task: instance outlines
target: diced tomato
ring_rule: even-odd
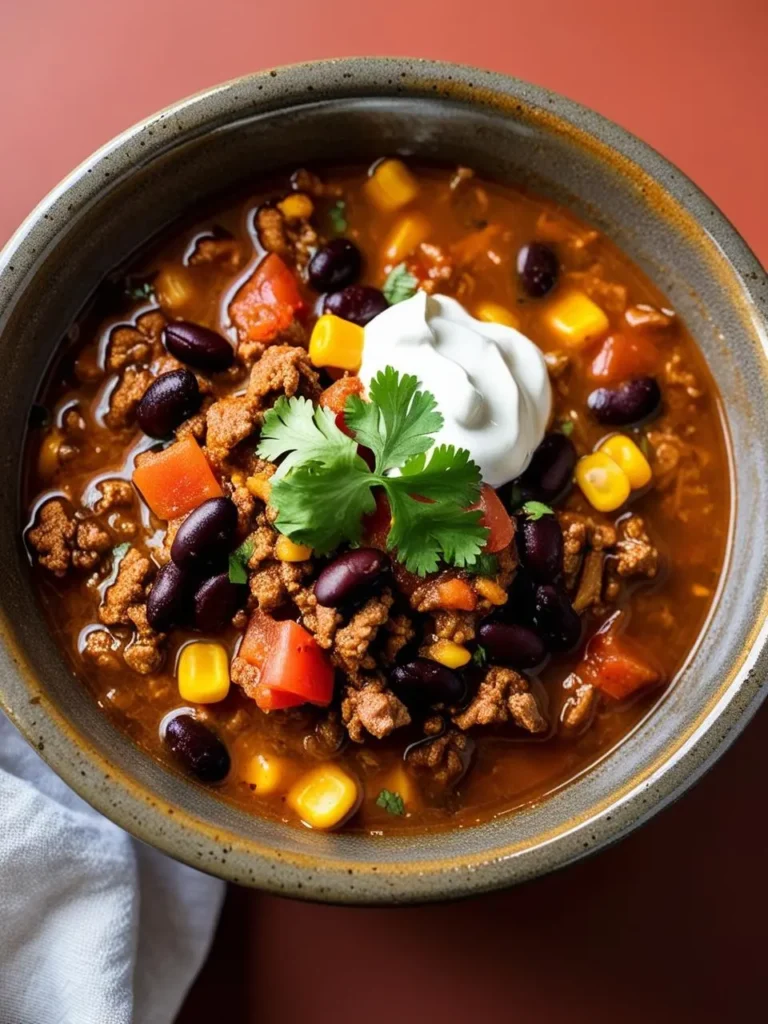
[[[471,611],[475,610],[477,603],[477,596],[469,583],[463,579],[455,577],[436,583],[436,592],[440,607],[444,609]]]
[[[659,683],[662,677],[661,672],[625,638],[611,633],[598,633],[589,642],[583,664],[579,670],[579,675],[585,680],[591,683],[607,695],[617,700],[623,700],[642,688]]]
[[[254,341],[270,341],[291,324],[296,313],[302,310],[304,305],[295,276],[276,253],[269,253],[258,266],[253,274],[239,289],[229,307],[230,318],[241,334]]]
[[[325,389],[320,396],[319,401],[320,405],[329,409],[337,415],[337,424],[341,429],[345,429],[339,421],[338,415],[343,413],[348,398],[354,395],[362,395],[364,391],[364,385],[358,376],[344,376]]]
[[[590,376],[597,381],[608,383],[618,382],[634,376],[651,374],[657,369],[659,361],[659,352],[654,343],[639,335],[631,336],[618,334],[607,337],[591,364]]]
[[[302,696],[271,688],[259,683],[255,686],[254,697],[257,706],[264,711],[280,710],[301,705],[306,702]]]
[[[363,518],[363,535],[366,545],[385,550],[387,537],[391,527],[391,512],[388,500],[383,490],[376,488],[375,492],[376,510]]]
[[[329,659],[310,633],[296,622],[289,620],[276,622],[261,611],[256,611],[252,616],[239,651],[239,657],[261,669],[255,697],[257,705],[263,710],[273,710],[308,702],[324,706],[330,703],[333,693],[334,671]]]
[[[479,502],[470,508],[475,509],[481,509],[483,514],[479,523],[490,530],[485,550],[490,553],[498,552],[507,546],[511,541],[514,535],[514,525],[506,509],[493,488],[483,483]]]
[[[133,482],[154,514],[162,519],[168,520],[185,515],[210,498],[223,496],[223,491],[197,441],[191,435],[159,452],[145,454],[133,474]]]

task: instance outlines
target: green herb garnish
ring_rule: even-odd
[[[328,214],[334,230],[338,235],[347,230],[348,224],[346,217],[346,201],[339,199],[329,209]]]
[[[400,263],[391,270],[382,286],[382,290],[388,302],[393,305],[412,297],[418,289],[418,280],[408,269],[406,263]]]
[[[228,576],[231,583],[236,584],[246,584],[248,579],[247,571],[248,563],[253,554],[254,548],[253,542],[249,537],[233,552],[229,556]]]
[[[474,562],[467,565],[466,570],[473,574],[490,577],[497,575],[498,571],[498,559],[495,555],[487,553],[481,553]]]
[[[390,791],[382,788],[376,800],[376,805],[384,809],[390,814],[398,816],[404,815],[405,811],[405,805],[403,799],[399,793]]]
[[[489,531],[481,525],[482,511],[469,509],[479,498],[481,472],[465,450],[443,445],[435,447],[433,435],[444,425],[432,393],[419,391],[417,378],[387,367],[370,382],[368,403],[353,395],[347,401],[343,419],[355,438],[348,437],[336,427],[334,413],[300,398],[280,398],[265,417],[258,454],[269,461],[283,460],[272,480],[270,504],[277,509],[276,527],[295,542],[311,546],[318,555],[326,554],[345,542],[355,546],[362,537],[363,517],[375,511],[375,487],[384,489],[393,516],[386,545],[410,571],[423,576],[438,569],[441,560],[461,568],[475,563],[482,551]],[[375,457],[373,471],[357,453],[358,443],[368,447]]]
[[[567,419],[560,422],[560,432],[569,438],[572,434],[574,429],[574,424],[572,420]]]
[[[153,285],[149,282],[143,282],[135,286],[127,285],[125,290],[128,297],[133,301],[150,300],[155,300],[155,294]]]
[[[522,506],[521,511],[525,513],[527,518],[532,521],[537,521],[546,515],[554,515],[553,509],[544,503],[537,501],[527,501]]]
[[[475,665],[482,668],[487,662],[487,652],[485,648],[479,645],[478,645],[472,656],[472,660]]]

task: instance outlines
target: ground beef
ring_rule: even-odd
[[[648,304],[637,304],[629,307],[624,314],[627,324],[633,328],[660,330],[666,330],[675,322],[675,315],[672,311],[662,310]]]
[[[441,786],[448,787],[456,784],[466,774],[473,748],[472,740],[465,733],[453,728],[446,729],[442,717],[436,716],[425,721],[424,728],[425,736],[436,736],[433,740],[421,743],[409,749],[406,758],[408,767],[419,772],[428,772],[431,780]]]
[[[564,572],[566,589],[571,590],[576,586],[585,551],[588,547],[595,552],[609,551],[616,543],[616,530],[612,525],[597,522],[590,517],[573,512],[566,511],[557,514],[563,534],[564,548]]]
[[[571,358],[566,352],[556,350],[544,353],[544,358],[549,376],[553,380],[558,380],[563,376],[570,366]]]
[[[201,409],[201,410],[183,422],[176,430],[175,435],[177,440],[181,440],[189,436],[194,437],[200,444],[204,444],[206,439],[207,423],[207,409]]]
[[[102,555],[111,550],[112,546],[112,540],[110,534],[95,521],[89,520],[78,525],[75,538],[75,548],[72,554],[72,563],[76,568],[86,571],[92,571],[99,564]]]
[[[117,430],[125,429],[133,424],[136,409],[145,392],[154,379],[153,374],[147,369],[138,369],[133,366],[127,366],[124,370],[110,397],[109,410],[104,418],[104,422],[110,429]]]
[[[411,720],[407,709],[397,697],[379,679],[368,679],[359,688],[353,685],[347,687],[341,708],[342,718],[351,739],[358,743],[364,742],[367,733],[379,739],[386,737],[397,728],[409,724]]]
[[[220,467],[234,449],[255,431],[257,424],[257,416],[251,402],[244,396],[235,396],[221,399],[210,406],[206,415],[206,449],[209,460],[215,466]]]
[[[336,609],[319,605],[313,589],[308,587],[300,590],[293,598],[302,615],[302,625],[314,635],[319,646],[325,649],[330,649],[337,630],[343,621],[343,617]]]
[[[658,551],[651,543],[642,518],[634,515],[619,525],[620,537],[615,547],[616,560],[611,568],[621,578],[636,577],[654,578],[658,572],[659,556]]]
[[[244,693],[252,699],[256,697],[256,689],[261,673],[260,669],[241,658],[236,656],[232,661],[230,671],[232,681],[243,689]]]
[[[683,388],[690,398],[695,399],[700,398],[704,393],[696,376],[685,364],[683,355],[679,352],[674,352],[664,365],[664,377],[667,384],[671,387]]]
[[[477,617],[476,613],[453,610],[437,610],[432,617],[432,633],[435,638],[450,640],[458,644],[463,644],[475,638],[477,622]]]
[[[291,256],[291,249],[286,229],[285,220],[281,212],[277,207],[269,205],[263,205],[257,211],[255,218],[255,224],[260,243],[267,252],[273,252],[283,257]]]
[[[379,628],[387,622],[394,599],[390,591],[386,590],[380,595],[371,597],[352,617],[347,625],[336,632],[331,653],[332,662],[354,680],[362,669],[371,669],[375,667],[375,661],[368,653],[368,648],[375,638]]]
[[[73,545],[76,532],[76,524],[67,513],[63,502],[58,499],[52,499],[43,505],[40,511],[37,525],[28,533],[28,542],[37,553],[39,563],[60,578],[65,575],[71,563]]]
[[[256,411],[269,407],[277,397],[284,395],[289,398],[297,394],[314,401],[318,400],[322,391],[318,373],[311,364],[308,353],[304,349],[287,345],[274,345],[267,349],[262,356],[253,366],[247,392],[247,399]]]
[[[97,485],[101,496],[94,507],[97,514],[102,514],[117,508],[126,508],[133,505],[135,498],[135,492],[131,483],[127,481],[118,479],[104,480]]]
[[[255,599],[258,607],[263,611],[269,613],[273,612],[299,592],[312,568],[311,563],[293,563],[276,561],[264,563],[256,572],[251,574],[249,581],[251,593]]]
[[[148,365],[162,353],[161,336],[166,323],[165,317],[158,311],[151,311],[138,318],[136,326],[122,325],[115,328],[111,333],[107,349],[106,368],[114,373],[130,365]]]
[[[87,636],[83,651],[86,656],[93,660],[98,668],[113,670],[119,667],[119,662],[117,656],[120,646],[120,642],[105,630],[98,629],[90,632]]]
[[[257,569],[263,562],[274,559],[275,546],[278,536],[277,531],[271,526],[266,517],[265,513],[260,513],[256,518],[256,528],[249,534],[248,539],[254,548],[248,564],[250,569]]]
[[[251,531],[252,520],[255,514],[257,505],[256,499],[245,486],[236,486],[230,496],[237,510],[238,520],[238,536],[242,541]]]
[[[103,602],[99,609],[99,620],[106,625],[131,625],[133,621],[129,614],[130,606],[142,603],[145,595],[146,584],[153,567],[151,561],[134,548],[130,548],[121,561],[115,581],[106,591]]]
[[[415,628],[409,617],[401,613],[391,616],[385,625],[386,637],[382,656],[385,664],[393,664],[401,651],[415,638],[416,632]]]
[[[162,665],[164,658],[162,647],[165,635],[156,633],[148,623],[146,609],[146,605],[142,603],[128,607],[127,616],[136,631],[131,641],[124,651],[123,657],[129,668],[141,675],[146,675],[159,670]]]
[[[505,723],[511,719],[519,727],[531,733],[538,733],[547,730],[547,724],[525,679],[513,670],[500,667],[492,667],[487,672],[469,706],[462,712],[454,717],[454,722],[460,729],[465,730],[477,725],[485,725]]]
[[[243,265],[246,255],[240,242],[233,238],[222,236],[200,237],[188,261],[189,265],[215,264],[227,270],[234,272]]]
[[[598,693],[594,686],[590,683],[582,681],[578,675],[571,673],[563,682],[562,686],[568,696],[563,706],[560,717],[561,724],[568,732],[576,732],[581,731],[589,725],[595,712],[598,697]]]

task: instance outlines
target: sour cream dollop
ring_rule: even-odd
[[[552,395],[545,361],[539,348],[522,333],[506,325],[480,321],[472,317],[456,299],[440,295],[430,296],[420,290],[411,298],[390,307],[366,325],[360,377],[367,387],[375,375],[387,366],[417,376],[421,387],[434,395],[445,422],[434,442],[467,449],[481,470],[483,480],[495,488],[516,478],[523,472],[544,435],[551,411]]]

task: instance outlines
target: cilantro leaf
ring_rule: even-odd
[[[484,552],[478,556],[476,560],[465,567],[468,572],[478,575],[490,577],[496,576],[499,570],[498,559],[495,555]]]
[[[425,453],[413,456],[402,466],[401,476],[388,478],[388,486],[413,493],[412,477],[418,476],[418,495],[423,498],[452,501],[465,508],[479,499],[481,480],[480,469],[470,458],[469,452],[465,449],[456,449],[450,445],[442,445],[430,451],[428,461]]]
[[[567,419],[560,422],[560,432],[569,438],[573,432],[574,428],[574,424],[572,420]]]
[[[489,531],[479,524],[483,513],[479,510],[470,511],[455,502],[447,501],[422,502],[405,493],[403,488],[390,487],[391,479],[385,477],[393,522],[387,540],[388,548],[397,550],[397,557],[410,571],[422,576],[437,570],[441,559],[455,566],[462,567],[475,561],[485,545]]]
[[[355,434],[358,442],[370,448],[375,456],[375,472],[382,474],[392,469],[401,467],[409,457],[428,451],[435,442],[431,435],[440,430],[444,422],[431,392],[418,390],[418,379],[411,375],[401,375],[390,365],[374,377],[369,386],[370,402],[364,402],[359,395],[350,396],[345,407],[345,423]]]
[[[133,301],[154,300],[155,296],[154,287],[148,280],[136,285],[127,284],[125,290],[126,295]]]
[[[418,280],[408,269],[407,265],[403,262],[394,267],[388,275],[382,287],[382,291],[391,306],[412,297],[418,289]]]
[[[377,481],[362,458],[356,455],[352,461],[342,459],[326,464],[311,463],[297,466],[286,476],[273,476],[270,503],[278,509],[276,527],[295,542],[309,546],[319,555],[331,552],[343,542],[358,543],[362,533],[362,517],[375,511],[376,505],[372,489]]]
[[[351,464],[357,457],[357,444],[336,427],[334,414],[328,409],[314,406],[308,399],[295,397],[287,400],[283,395],[266,414],[257,451],[260,457],[273,462],[285,455],[272,480],[284,477],[294,466],[316,461],[328,465],[334,464],[338,459]]]
[[[384,809],[390,814],[400,816],[404,815],[405,809],[404,800],[400,794],[383,788],[376,799],[376,805]]]
[[[229,555],[228,574],[229,581],[234,584],[247,584],[248,580],[247,571],[248,563],[254,552],[254,545],[251,539],[247,538],[236,550]]]
[[[482,667],[487,663],[487,650],[479,644],[472,655],[472,660],[475,665]]]
[[[538,501],[527,501],[522,506],[521,510],[525,513],[528,520],[533,521],[537,521],[545,515],[554,515],[554,511],[550,506]]]
[[[346,217],[346,204],[344,200],[339,199],[329,209],[328,214],[334,230],[337,234],[341,234],[347,230],[348,224]]]

